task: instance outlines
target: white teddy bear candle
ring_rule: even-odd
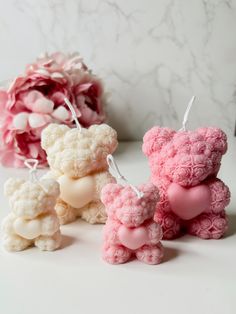
[[[74,221],[77,217],[81,217],[90,223],[105,223],[106,219],[106,215],[105,208],[100,199],[100,193],[103,186],[107,184],[115,181],[108,171],[108,166],[106,160],[107,155],[114,152],[118,144],[116,131],[106,124],[97,125],[93,125],[87,129],[80,126],[72,106],[66,98],[65,100],[70,108],[76,123],[77,127],[72,129],[65,125],[51,124],[43,130],[41,145],[47,154],[47,158],[51,171],[45,176],[56,178],[60,185],[60,196],[56,205],[56,210],[61,224],[65,224]]]
[[[9,199],[10,206],[12,211],[8,215],[3,221],[2,225],[3,235],[3,245],[7,251],[20,251],[25,249],[30,246],[34,245],[42,250],[51,251],[57,249],[61,243],[61,236],[59,222],[58,218],[54,209],[58,195],[59,197],[59,184],[54,179],[42,179],[38,180],[34,172],[36,170],[37,160],[31,170],[31,179],[29,180],[15,178],[11,178],[6,181],[4,185],[4,193]],[[26,165],[30,166],[29,161]]]

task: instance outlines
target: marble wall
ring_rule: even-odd
[[[232,134],[236,115],[236,0],[40,0],[0,0],[0,81],[11,78],[20,73],[25,65],[42,52],[59,50],[70,51],[78,51],[83,55],[86,62],[106,82],[106,89],[110,94],[108,109],[111,124],[119,131],[120,139],[140,139],[148,128],[156,124],[180,128],[183,114],[188,101],[193,94],[198,96],[190,115],[189,128],[207,124],[217,125],[225,129],[227,133]]]

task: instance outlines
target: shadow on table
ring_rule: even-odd
[[[227,233],[225,234],[225,238],[232,236],[235,234],[236,234],[236,213],[228,213],[228,219],[229,227]]]
[[[62,241],[61,248],[59,249],[63,249],[70,246],[74,243],[76,242],[76,238],[66,235],[62,235]]]
[[[172,247],[164,247],[164,254],[163,263],[170,261],[176,258],[181,254],[180,250]]]

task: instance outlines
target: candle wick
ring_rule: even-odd
[[[109,167],[109,169],[113,171],[115,176],[118,181],[119,179],[123,181],[131,187],[136,194],[137,194],[138,198],[142,198],[143,197],[143,193],[138,190],[134,185],[130,184],[126,178],[122,175],[112,155],[109,154],[107,157],[107,163]]]
[[[37,159],[26,159],[24,162],[25,165],[28,169],[29,167],[29,173],[30,181],[33,182],[38,182],[38,183],[45,192],[48,193],[48,189],[47,191],[45,188],[40,182],[37,175],[37,169],[39,162]]]
[[[82,128],[79,122],[75,111],[74,108],[68,98],[65,97],[64,100],[65,102],[69,108],[71,112],[73,118],[76,124],[76,126],[80,133],[82,130]]]
[[[36,159],[26,159],[24,162],[25,166],[31,171],[29,171],[30,181],[34,182],[37,181],[38,181],[37,174],[37,167],[39,163],[40,162]]]
[[[196,97],[194,96],[192,96],[191,100],[189,102],[185,112],[182,124],[182,128],[178,131],[186,131],[186,126],[188,121],[188,117],[191,109]]]

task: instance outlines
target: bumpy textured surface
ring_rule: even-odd
[[[56,208],[61,224],[65,224],[74,220],[79,216],[91,223],[104,223],[106,219],[105,209],[100,200],[100,192],[102,187],[106,184],[115,181],[106,169],[108,168],[106,160],[107,155],[113,153],[118,145],[117,138],[117,134],[115,130],[105,124],[91,126],[87,129],[82,128],[81,133],[77,128],[71,129],[65,125],[51,124],[42,131],[42,146],[46,152],[49,165],[52,172],[58,180],[62,174],[78,182],[81,178],[88,176],[93,177],[95,187],[94,192],[87,204],[81,208],[76,208],[62,197],[62,192],[57,204]]]
[[[136,194],[130,186],[122,186],[118,184],[107,184],[102,190],[101,197],[102,201],[106,207],[108,218],[104,228],[104,241],[102,253],[105,261],[112,264],[118,264],[127,262],[133,255],[136,255],[137,259],[148,264],[156,264],[160,263],[163,257],[163,249],[160,241],[162,237],[162,230],[159,224],[153,221],[153,217],[159,197],[158,189],[153,184],[149,183],[136,187],[143,192],[143,198],[138,198]],[[123,236],[127,242],[137,245],[138,247],[133,249],[124,245]],[[140,246],[136,243],[141,243]]]
[[[180,236],[183,232],[187,232],[205,239],[215,238],[220,238],[225,232],[227,228],[227,221],[224,210],[229,203],[230,199],[230,193],[228,187],[220,180],[216,177],[220,167],[222,155],[226,153],[227,147],[227,139],[225,133],[221,130],[217,128],[200,128],[195,131],[175,131],[168,128],[154,127],[145,134],[143,141],[143,152],[148,157],[151,170],[151,181],[160,189],[160,201],[157,206],[155,216],[155,220],[161,224],[163,229],[164,238],[171,239]],[[211,195],[211,204],[199,215],[190,220],[182,220],[176,215],[172,211],[168,198],[167,192],[171,183],[175,183],[188,189],[195,186],[203,184],[208,187]]]
[[[59,197],[59,185],[54,179],[43,179],[38,182],[33,182],[26,180],[9,178],[4,185],[4,193],[9,199],[9,203],[12,211],[9,214],[3,221],[2,225],[3,235],[3,244],[6,249],[10,251],[20,251],[32,245],[38,246],[41,250],[47,250],[51,251],[56,249],[60,246],[61,240],[59,221],[54,209],[58,195]]]

